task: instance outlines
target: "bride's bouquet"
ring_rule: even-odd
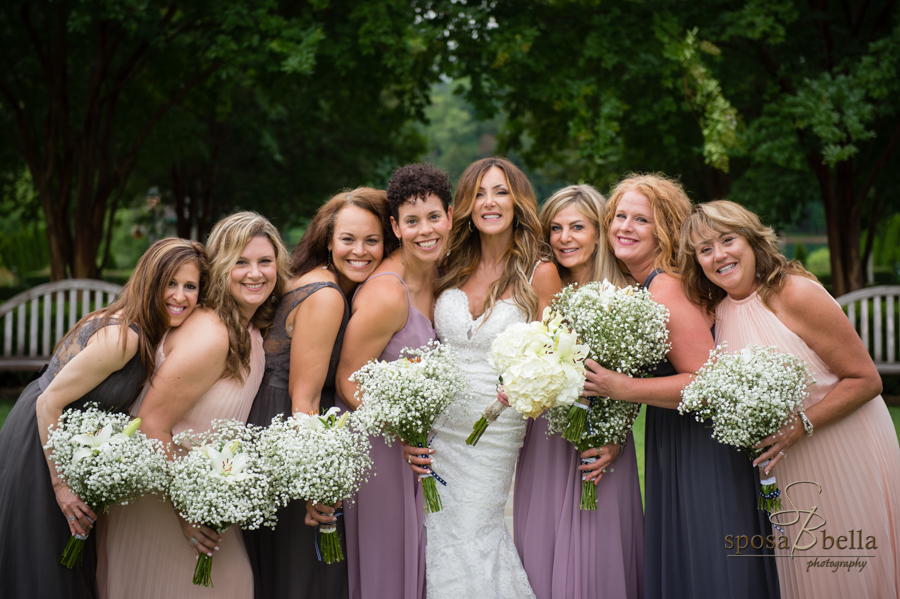
[[[83,410],[67,409],[61,415],[58,426],[50,426],[46,448],[51,451],[49,459],[54,462],[60,477],[76,495],[96,512],[104,512],[112,504],[125,504],[142,495],[150,493],[164,494],[168,483],[166,472],[166,456],[162,443],[149,439],[137,430],[141,421],[121,413],[110,413],[99,410],[96,403],[90,403]],[[81,563],[83,547],[86,537],[76,535],[70,538],[59,561],[69,569]]]
[[[713,423],[713,438],[723,443],[748,450],[753,460],[765,451],[753,449],[753,445],[765,438],[778,432],[802,407],[802,403],[809,393],[808,388],[814,381],[807,364],[800,358],[779,351],[773,346],[751,345],[737,353],[728,354],[726,344],[722,344],[710,352],[710,359],[697,373],[693,381],[683,389],[679,413],[694,413],[696,420],[702,422],[710,418]],[[758,506],[770,513],[781,509],[780,494],[774,473],[769,478],[763,473],[768,461],[759,464],[761,488]]]
[[[269,427],[262,432],[259,443],[262,473],[270,480],[275,501],[279,508],[293,501],[311,501],[327,505],[333,505],[354,495],[366,480],[372,462],[369,456],[369,441],[365,435],[351,430],[347,424],[349,411],[337,418],[338,408],[333,406],[323,416],[298,413],[286,419],[276,415]],[[316,540],[317,555],[328,564],[344,559],[336,524],[317,526],[321,535],[321,552]]]
[[[449,346],[432,342],[420,349],[403,348],[400,359],[390,362],[372,360],[352,375],[349,379],[358,383],[356,397],[362,404],[351,417],[356,428],[371,435],[382,435],[389,446],[397,436],[411,446],[427,448],[429,444],[428,435],[438,417],[452,403],[466,392],[466,379],[460,368],[457,356]],[[447,485],[429,466],[424,466],[431,474],[420,475],[424,494],[426,514],[441,511],[442,505],[434,479]]]
[[[499,380],[508,399],[509,405],[525,417],[537,418],[547,409],[553,407],[569,408],[578,400],[584,381],[584,359],[588,351],[587,346],[577,344],[577,335],[570,329],[562,325],[562,316],[554,314],[549,307],[544,310],[541,321],[511,324],[493,341],[489,358],[489,365],[499,373]],[[507,406],[497,400],[489,406],[473,428],[473,432],[465,442],[470,445],[475,445],[488,427]]]
[[[632,376],[641,374],[646,368],[662,361],[669,350],[667,322],[669,317],[667,309],[653,299],[648,291],[630,286],[618,288],[605,280],[577,286],[569,285],[555,296],[550,304],[577,333],[582,342],[589,347],[589,357],[605,368]],[[567,412],[565,430],[552,429],[574,444],[580,443],[588,415],[588,405],[577,401]],[[634,415],[628,423],[629,429],[638,411],[625,402],[596,399],[590,404],[616,420]],[[559,423],[559,413],[552,417],[552,422]]]
[[[196,436],[191,429],[174,436],[173,442],[190,449],[170,463],[170,498],[175,508],[184,519],[193,524],[202,524],[220,533],[233,525],[248,529],[256,529],[262,524],[275,525],[275,504],[271,496],[271,487],[262,472],[257,444],[260,431],[259,427],[250,427],[237,420],[213,420],[209,430]],[[195,568],[193,583],[210,587],[212,558],[201,552]]]

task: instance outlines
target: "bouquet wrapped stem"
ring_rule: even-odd
[[[577,444],[581,439],[587,419],[587,413],[590,406],[581,400],[575,402],[568,411],[567,424],[563,436],[567,441]]]
[[[419,478],[423,488],[424,506],[425,513],[434,513],[442,510],[442,505],[441,499],[436,484],[439,479],[429,465],[422,466],[431,473],[427,474],[420,474]],[[429,446],[426,434],[418,434],[414,444],[418,447],[427,449]]]
[[[201,552],[197,560],[195,568],[194,575],[192,580],[193,584],[208,587],[212,586],[211,571],[213,558],[205,553]]]
[[[497,400],[486,408],[481,418],[477,421],[473,427],[473,431],[467,439],[465,443],[472,446],[476,445],[490,424],[496,421],[499,416],[508,406]]]
[[[596,486],[592,480],[585,480],[583,474],[582,479],[582,492],[580,510],[587,511],[596,511],[597,507]],[[596,462],[596,458],[581,459],[582,466]]]
[[[344,557],[341,546],[341,540],[340,535],[337,530],[337,524],[320,525],[317,529],[320,534],[319,544],[321,548],[320,560],[328,564],[343,561]]]
[[[82,561],[83,548],[88,536],[76,535],[70,537],[60,558],[59,563],[70,569],[81,565]]]
[[[780,497],[780,493],[774,472],[769,475],[765,474],[765,469],[769,464],[769,460],[765,460],[758,465],[761,486],[757,503],[759,509],[764,510],[770,514],[776,511],[780,511],[782,507]],[[752,459],[758,457],[766,450],[755,450],[751,452]]]

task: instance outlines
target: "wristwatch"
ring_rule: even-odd
[[[802,423],[804,429],[807,435],[808,436],[812,436],[813,432],[813,425],[803,411],[799,411],[798,415]]]

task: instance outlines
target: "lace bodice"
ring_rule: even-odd
[[[469,392],[448,410],[447,419],[435,432],[431,445],[435,450],[435,469],[448,483],[447,487],[439,486],[444,510],[424,517],[427,532],[426,563],[427,597],[431,599],[444,597],[525,598],[534,596],[505,523],[504,512],[517,457],[525,435],[526,421],[513,410],[505,410],[488,429],[475,447],[466,445],[465,441],[484,409],[496,400],[497,373],[488,365],[488,356],[494,340],[509,324],[526,321],[527,314],[511,300],[498,301],[488,316],[471,317],[466,293],[459,289],[450,289],[438,298],[435,308],[435,325],[438,338],[456,349],[469,384]]]

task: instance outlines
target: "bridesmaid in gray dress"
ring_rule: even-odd
[[[360,403],[355,397],[356,385],[347,379],[370,359],[395,360],[403,347],[418,348],[435,337],[432,319],[435,298],[433,290],[438,264],[447,252],[447,239],[451,223],[450,184],[446,174],[430,164],[413,164],[396,169],[387,189],[393,233],[400,241],[400,248],[385,259],[370,279],[359,287],[354,298],[337,375],[338,407],[355,409]],[[405,463],[414,460],[427,464],[429,458],[414,457],[421,450],[398,444],[388,447],[381,438],[372,438],[371,454],[376,474],[360,491],[355,503],[344,508],[350,599],[424,599],[425,567],[424,511],[418,479]]]
[[[266,357],[265,374],[248,419],[249,424],[267,426],[275,416],[289,417],[295,413],[319,413],[335,405],[335,375],[350,311],[347,299],[361,282],[365,281],[382,261],[386,244],[389,251],[397,246],[390,229],[386,192],[368,188],[358,188],[335,196],[320,208],[291,257],[292,280],[277,309],[274,323],[264,342]],[[244,539],[254,573],[255,596],[260,599],[297,597],[342,598],[348,595],[347,560],[330,565],[318,560],[315,545],[316,530],[306,525],[307,506],[300,501],[278,510],[278,527],[244,532]],[[324,522],[330,515],[320,517]]]
[[[64,408],[82,408],[87,402],[96,402],[103,409],[126,413],[154,366],[156,348],[167,328],[179,326],[196,306],[207,269],[206,251],[196,242],[179,239],[165,239],[157,242],[144,253],[119,297],[111,305],[87,315],[64,337],[42,375],[24,389],[0,432],[0,539],[0,597],[21,598],[25,597],[84,598],[97,597],[95,536],[90,535],[84,549],[82,566],[68,569],[57,562],[70,535],[89,535],[97,515],[62,482],[42,449],[47,437],[47,427],[57,422]]]
[[[530,420],[517,466],[514,498],[514,540],[537,599],[638,599],[643,597],[643,513],[633,438],[630,432],[624,445],[614,444],[589,450],[580,456],[569,442],[557,435],[547,436],[547,419]],[[605,241],[606,200],[590,185],[573,185],[558,191],[545,202],[540,215],[544,240],[551,248],[564,285],[606,280],[622,288],[627,283]],[[595,482],[599,510],[586,512],[580,509],[582,474]],[[589,466],[582,466],[579,457],[596,457],[596,462]]]

